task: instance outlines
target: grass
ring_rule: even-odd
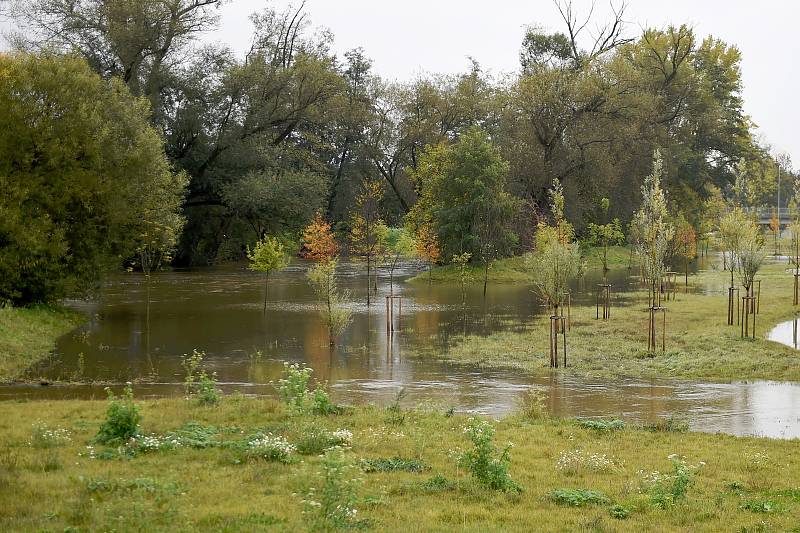
[[[497,283],[530,282],[532,278],[525,264],[527,255],[523,255],[495,260],[492,265],[489,272],[489,281]],[[626,246],[611,246],[608,251],[608,264],[610,269],[628,267],[630,258],[630,248]],[[434,268],[430,276],[431,281],[442,283],[457,283],[461,280],[458,268],[453,265],[445,265]],[[587,268],[602,268],[602,248],[589,248],[583,250]],[[482,265],[476,264],[469,267],[469,278],[472,283],[482,283],[484,274]],[[425,271],[407,280],[411,283],[429,282],[429,273]]]
[[[786,346],[766,340],[766,335],[776,324],[793,318],[792,293],[793,278],[786,263],[766,265],[757,278],[762,280],[760,312],[756,321],[756,339],[741,339],[740,326],[726,326],[728,273],[715,271],[704,272],[689,278],[690,288],[697,292],[679,293],[676,301],[667,301],[666,351],[649,354],[646,345],[648,316],[645,291],[614,296],[610,321],[595,320],[595,307],[572,307],[572,329],[567,334],[567,372],[591,376],[670,377],[724,381],[758,379],[800,381],[800,353]],[[455,342],[445,353],[420,353],[419,356],[442,357],[453,361],[489,367],[519,368],[540,375],[549,374],[549,320],[543,316],[536,318],[521,331],[505,331],[484,336],[472,335]]]
[[[268,431],[294,442],[299,437],[294,428],[321,425],[332,431],[346,427],[354,436],[343,457],[355,467],[349,475],[361,480],[357,492],[358,518],[373,531],[530,531],[533,524],[541,531],[752,531],[768,520],[768,530],[789,531],[800,523],[800,454],[795,453],[798,442],[694,433],[652,433],[629,426],[609,433],[583,428],[573,421],[547,419],[532,421],[513,416],[495,423],[497,446],[512,441],[510,474],[524,489],[519,495],[482,489],[454,460],[452,450],[470,448],[463,415],[447,416],[430,408],[409,411],[402,426],[386,426],[388,411],[370,405],[349,410],[343,415],[308,419],[308,415],[293,415],[273,400],[228,396],[216,407],[200,407],[178,398],[142,401],[143,433],[174,434],[178,430],[204,436],[201,447],[186,446],[131,456],[87,449],[102,420],[106,404],[100,401],[0,401],[0,531],[306,531],[302,501],[310,488],[320,486],[321,457],[305,456],[286,464],[241,458],[234,444],[255,433]],[[695,473],[685,499],[665,509],[656,509],[643,485],[645,473],[670,472],[669,454],[681,454],[691,464],[705,463]],[[611,455],[621,466],[610,471],[563,472],[556,467],[560,452],[577,449]],[[382,457],[412,459],[431,468],[423,473],[412,469],[378,469],[365,475],[357,467],[365,459]],[[45,450],[28,444],[36,422],[41,426],[69,431],[69,439]]]
[[[82,321],[82,315],[65,309],[42,306],[25,308],[0,308],[0,382],[9,382],[20,378],[29,367],[48,356],[58,337],[76,327]]]

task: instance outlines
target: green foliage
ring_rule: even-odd
[[[665,418],[660,418],[655,422],[643,424],[643,429],[654,432],[668,432],[683,433],[689,430],[689,424],[687,420],[681,417],[672,414]]]
[[[548,498],[560,505],[574,507],[580,507],[588,505],[599,505],[609,503],[608,497],[603,492],[586,489],[557,489],[548,493]]]
[[[133,392],[132,385],[128,383],[119,398],[114,395],[110,388],[106,388],[109,403],[106,413],[106,417],[95,438],[95,442],[111,446],[124,444],[138,434],[141,419],[140,406],[133,401]]]
[[[94,287],[104,270],[121,266],[122,260],[136,257],[147,274],[168,257],[183,224],[179,212],[186,180],[182,174],[173,172],[166,158],[158,132],[148,123],[149,109],[147,101],[133,98],[119,80],[103,81],[84,61],[74,56],[0,54],[0,141],[0,187],[4,192],[0,201],[0,286],[0,300],[18,304],[52,301],[65,296],[84,293]]]
[[[361,462],[361,467],[366,473],[377,472],[391,472],[402,471],[406,472],[419,473],[430,470],[431,467],[422,461],[417,459],[406,459],[399,457],[393,457],[391,458],[369,459],[363,459]]]
[[[685,498],[689,487],[693,482],[694,472],[705,463],[694,466],[688,465],[684,459],[676,454],[672,454],[668,458],[672,466],[672,473],[652,472],[645,481],[652,505],[658,508],[664,509],[672,506]]]
[[[766,258],[766,252],[764,248],[764,239],[758,226],[752,222],[748,222],[742,229],[736,252],[736,257],[738,264],[738,270],[742,285],[749,291],[759,270],[760,270]]]
[[[603,248],[603,266],[604,270],[608,270],[608,265],[607,252],[609,246],[619,245],[623,244],[625,240],[625,236],[622,230],[622,225],[619,218],[614,218],[611,222],[600,224],[590,223],[588,226],[588,240],[593,246],[597,246]],[[600,203],[604,218],[607,214],[610,206],[610,202],[608,198],[602,198]]]
[[[328,329],[330,345],[334,345],[339,336],[343,333],[352,320],[352,310],[344,304],[350,292],[340,290],[335,275],[337,260],[333,259],[316,263],[307,271],[307,276],[316,294],[319,306],[320,313]]]
[[[303,500],[304,508],[304,515],[312,530],[319,531],[326,531],[338,529],[364,528],[369,524],[357,518],[357,510],[359,479],[354,477],[356,469],[346,461],[341,451],[337,449],[332,449],[324,454],[322,461],[320,474],[321,480],[320,486],[310,489]]]
[[[337,414],[341,412],[342,408],[334,404],[321,384],[317,385],[316,389],[310,390],[309,385],[313,369],[296,364],[284,363],[283,373],[277,387],[281,399],[294,413],[310,413],[324,415]]]
[[[296,443],[297,452],[303,455],[319,455],[332,448],[350,446],[352,442],[352,433],[347,430],[327,431],[326,429],[315,426],[311,426],[303,430]]]
[[[601,432],[610,432],[625,429],[625,424],[622,420],[616,419],[607,420],[599,419],[586,419],[584,420],[579,420],[578,425],[583,428],[590,429]]]
[[[508,225],[520,203],[506,191],[508,164],[488,139],[486,133],[475,127],[464,132],[453,145],[442,144],[432,147],[421,159],[413,175],[420,197],[417,203],[409,214],[409,219],[415,228],[423,226],[427,222],[432,222],[436,232],[442,257],[450,257],[469,252],[473,258],[481,257],[481,233],[500,256],[509,253],[518,238]]]
[[[622,520],[627,519],[630,515],[630,511],[626,508],[619,504],[613,504],[609,509],[609,513],[611,517],[617,519]]]
[[[509,473],[511,444],[508,444],[501,452],[492,444],[495,432],[494,427],[487,421],[470,418],[464,431],[472,443],[474,448],[463,453],[459,458],[459,464],[467,469],[479,483],[493,490],[517,493],[523,489],[510,477]]]
[[[194,349],[191,355],[185,355],[182,359],[182,365],[186,374],[184,382],[184,388],[187,399],[193,398],[201,405],[217,405],[220,401],[221,397],[216,387],[216,382],[213,375],[209,375],[202,364],[205,357],[205,353]]]
[[[762,513],[766,514],[785,511],[784,507],[778,503],[771,500],[748,500],[740,505],[740,508],[756,513]]]
[[[668,249],[674,233],[674,229],[669,220],[666,197],[661,185],[663,174],[663,161],[659,150],[655,150],[653,156],[653,170],[645,179],[642,189],[643,202],[641,208],[635,215],[632,224],[636,226],[634,245],[641,262],[644,276],[650,285],[652,291],[656,291],[666,270],[665,261],[668,253]]]
[[[253,271],[262,272],[268,275],[276,271],[281,270],[287,266],[289,262],[289,258],[286,250],[286,246],[276,237],[266,235],[255,244],[252,250],[248,247],[247,250],[247,256],[250,261],[248,268]]]

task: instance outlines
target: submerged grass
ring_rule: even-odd
[[[527,254],[513,257],[499,259],[493,262],[488,275],[489,281],[497,283],[530,282],[532,278],[529,270],[526,266]],[[411,283],[427,283],[429,279],[433,282],[454,283],[460,283],[460,271],[455,265],[444,265],[446,266],[435,267],[430,274],[426,271],[406,280]],[[613,246],[608,248],[608,265],[610,269],[628,267],[631,259],[630,247],[624,246]],[[590,269],[598,269],[602,267],[602,248],[589,247],[583,250],[586,267]],[[476,264],[468,267],[469,277],[472,283],[482,283],[484,274],[482,265]]]
[[[297,428],[317,424],[332,432],[344,427],[353,433],[352,444],[341,451],[343,460],[357,467],[364,458],[393,458],[368,474],[349,471],[359,482],[354,503],[359,523],[375,531],[529,531],[533,528],[544,531],[745,531],[769,521],[769,530],[786,531],[800,524],[800,455],[794,453],[798,442],[689,433],[653,433],[628,426],[609,433],[583,428],[573,421],[511,417],[495,423],[497,444],[512,442],[510,473],[526,490],[514,494],[485,489],[457,464],[454,455],[470,446],[463,416],[411,409],[400,429],[386,425],[387,410],[369,406],[355,408],[340,416],[320,417],[291,413],[269,399],[225,397],[218,407],[198,407],[179,399],[142,401],[143,433],[165,435],[182,432],[205,438],[213,432],[214,446],[179,446],[132,454],[105,454],[103,447],[88,448],[103,418],[106,403],[97,401],[0,402],[0,531],[95,531],[118,530],[165,531],[306,531],[309,526],[303,501],[319,481],[323,458],[309,455],[287,463],[241,460],[235,445],[264,430],[294,442]],[[663,510],[654,506],[645,488],[652,478],[671,474],[671,454],[679,454],[692,463],[704,462],[680,502]],[[560,452],[577,448],[615,455],[624,466],[609,470],[584,469],[567,473],[557,467]],[[34,419],[54,430],[65,429],[71,437],[44,451],[29,445]],[[407,465],[426,465],[425,475]]]
[[[83,317],[78,313],[64,309],[44,306],[36,306],[26,308],[0,307],[0,382],[7,382],[19,379],[28,368],[48,356],[57,338],[77,326]]]
[[[642,291],[615,296],[609,321],[595,320],[595,307],[572,307],[572,327],[567,336],[567,372],[591,376],[671,377],[728,381],[735,380],[762,379],[800,381],[800,353],[794,349],[765,339],[767,334],[777,323],[796,317],[792,304],[793,278],[786,265],[773,263],[766,266],[757,278],[762,280],[760,310],[756,320],[756,339],[741,338],[740,326],[726,326],[728,273],[716,271],[703,272],[689,278],[690,292],[678,292],[677,299],[663,302],[667,309],[666,352],[648,353],[646,348],[648,319],[646,292]],[[423,353],[419,356],[435,356],[459,362],[491,367],[519,368],[537,374],[549,374],[549,319],[539,315],[522,330],[493,333],[487,336],[471,335],[455,341],[444,354]]]

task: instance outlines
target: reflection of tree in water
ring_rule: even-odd
[[[319,320],[304,320],[304,352],[307,364],[312,368],[314,372],[313,376],[318,380],[327,381],[331,380],[332,360],[334,347],[330,346],[328,339],[328,332],[326,326]]]

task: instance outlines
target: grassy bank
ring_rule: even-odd
[[[8,382],[19,378],[25,370],[38,361],[48,356],[57,338],[78,325],[83,318],[80,314],[63,309],[41,306],[27,308],[0,308],[0,382]]]
[[[339,416],[290,415],[280,404],[264,399],[226,397],[218,407],[199,407],[180,399],[143,401],[142,432],[159,434],[160,448],[108,448],[91,444],[107,405],[101,401],[0,402],[0,529],[4,531],[306,531],[321,509],[310,502],[346,494],[352,481],[356,493],[349,503],[357,509],[354,526],[373,531],[654,531],[789,531],[800,522],[800,460],[796,442],[690,433],[656,432],[633,428],[608,430],[584,428],[575,422],[510,417],[495,423],[497,447],[512,441],[510,475],[522,488],[520,493],[491,490],[469,474],[453,457],[460,450],[475,450],[463,431],[469,420],[430,409],[409,411],[361,407]],[[305,455],[293,450],[284,463],[243,455],[240,443],[265,430],[303,448]],[[311,435],[345,429],[353,435],[323,491],[321,450],[309,445]],[[685,457],[688,474],[679,476],[667,457],[674,454]],[[170,439],[180,444],[166,449]]]
[[[726,326],[728,273],[710,271],[689,277],[690,289],[701,292],[678,294],[676,301],[667,301],[666,353],[648,354],[646,349],[648,316],[645,292],[615,296],[609,321],[596,320],[595,307],[572,307],[572,329],[567,334],[568,354],[568,372],[596,376],[676,377],[727,381],[732,380],[763,379],[800,381],[800,352],[765,339],[767,332],[778,323],[793,318],[792,293],[793,278],[784,264],[769,264],[758,277],[762,282],[760,312],[756,320],[756,339],[741,339],[739,326]],[[441,356],[455,361],[487,366],[520,368],[538,374],[549,373],[549,320],[541,316],[527,326],[524,331],[495,333],[488,336],[469,336],[455,343],[446,354],[423,354],[430,357]]]
[[[494,262],[489,272],[489,281],[494,282],[531,282],[531,276],[525,264],[526,255],[500,259]],[[429,282],[429,275],[432,282],[457,283],[461,280],[459,270],[455,265],[444,265],[446,266],[435,267],[432,272],[423,272],[408,280],[408,282],[415,283]],[[630,248],[623,246],[609,247],[607,259],[609,268],[628,267],[630,258]],[[584,251],[587,268],[602,268],[602,248],[589,248]],[[483,281],[484,272],[482,265],[471,265],[468,269],[470,281],[476,283]]]

